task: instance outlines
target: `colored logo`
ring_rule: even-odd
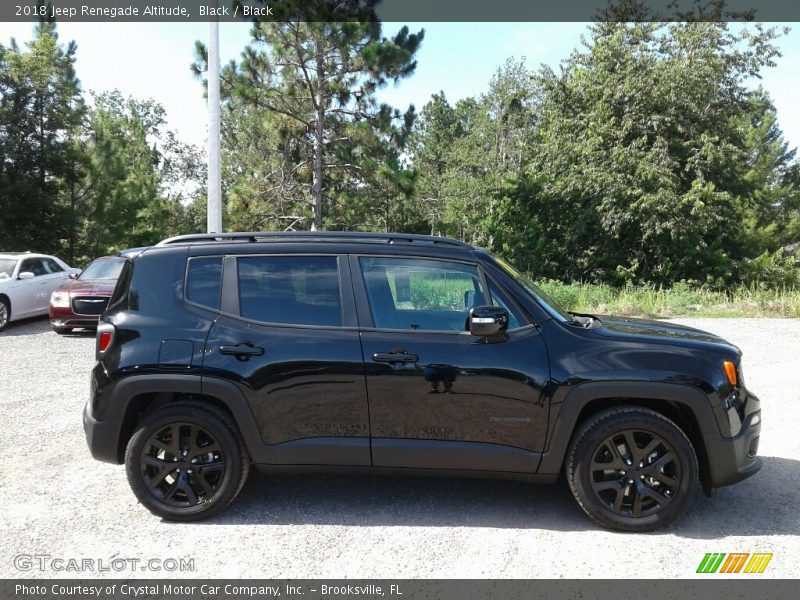
[[[718,573],[747,573],[752,574],[763,573],[774,555],[770,553],[706,553],[699,565],[696,572],[705,574]]]

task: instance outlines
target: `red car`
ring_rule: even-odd
[[[79,275],[71,274],[70,281],[62,285],[53,292],[50,299],[49,311],[50,321],[54,331],[60,335],[76,328],[96,328],[100,316],[105,309],[112,294],[126,258],[118,256],[99,257],[91,262]]]

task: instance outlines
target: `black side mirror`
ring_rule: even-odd
[[[494,306],[482,306],[473,308],[469,310],[468,326],[469,331],[472,335],[484,337],[493,336],[501,333],[507,330],[509,319],[509,315],[507,310],[503,308]]]

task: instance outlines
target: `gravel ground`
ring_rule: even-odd
[[[152,516],[137,503],[128,487],[123,468],[93,461],[84,442],[81,420],[93,358],[93,335],[81,334],[60,337],[50,331],[48,321],[38,319],[9,325],[0,340],[0,577],[75,577],[92,574],[44,569],[18,570],[17,554],[48,555],[52,558],[102,560],[107,568],[113,559],[194,559],[194,570],[181,575],[190,577],[381,578],[692,577],[705,552],[771,552],[775,555],[763,577],[800,577],[800,510],[795,496],[800,490],[800,367],[800,320],[758,319],[684,319],[680,322],[712,331],[739,345],[745,352],[745,374],[749,387],[762,398],[763,422],[760,451],[765,467],[753,478],[717,492],[713,500],[699,494],[686,515],[668,530],[644,535],[615,534],[596,527],[578,508],[565,484],[534,486],[515,482],[343,476],[251,476],[239,499],[217,520],[196,524],[170,524]],[[137,577],[166,575],[142,571],[140,567],[99,575]]]

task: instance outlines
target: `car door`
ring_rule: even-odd
[[[539,332],[519,308],[494,284],[487,280],[477,264],[452,260],[367,256],[358,256],[351,259],[361,330],[369,402],[373,465],[377,466],[535,473],[544,444],[548,415],[545,388],[549,375],[547,352]],[[511,326],[506,336],[491,340],[471,335],[467,330],[468,308],[493,302],[511,310]]]
[[[343,465],[366,466],[370,464],[369,425],[362,357],[347,260],[337,255],[298,255],[255,255],[228,257],[224,261],[222,313],[212,327],[207,342],[203,368],[206,375],[235,381],[248,400],[264,444],[262,462],[272,464]]]
[[[14,305],[17,317],[37,315],[47,311],[49,299],[48,289],[47,272],[41,258],[36,257],[22,259],[19,269],[18,274],[30,272],[35,276],[31,279],[23,279],[17,281]]]
[[[44,308],[49,308],[49,301],[52,294],[58,287],[68,280],[68,274],[54,259],[44,256],[41,260],[46,273],[42,277],[42,285],[45,296],[44,299]]]

